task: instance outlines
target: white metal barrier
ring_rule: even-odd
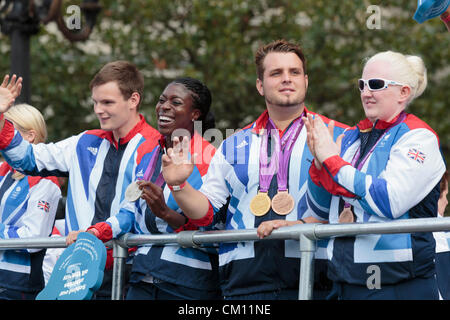
[[[128,255],[128,248],[143,244],[152,243],[156,245],[177,244],[184,247],[195,247],[210,243],[250,241],[269,241],[274,239],[283,240],[298,240],[301,255],[300,264],[299,300],[310,300],[312,296],[314,268],[314,253],[316,249],[316,240],[342,236],[351,236],[365,234],[387,234],[444,231],[450,231],[450,217],[445,218],[423,218],[403,220],[381,223],[322,224],[301,224],[274,230],[271,235],[261,240],[257,235],[256,229],[217,231],[202,232],[198,231],[185,231],[175,234],[145,235],[126,234],[118,239],[112,240],[105,245],[113,246],[113,254],[114,260],[113,271],[112,300],[120,300],[123,287],[123,281],[125,262]],[[47,238],[5,239],[0,240],[0,249],[45,248],[66,248],[65,237]]]

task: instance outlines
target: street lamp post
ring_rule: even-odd
[[[17,100],[19,102],[25,102],[29,103],[31,94],[30,85],[30,39],[31,35],[36,34],[39,30],[39,22],[36,16],[29,15],[27,11],[28,7],[28,0],[18,0],[13,2],[12,8],[1,21],[1,28],[2,32],[9,35],[11,40],[11,55],[10,59],[11,63],[11,73],[16,74],[23,77],[22,93]],[[10,7],[11,1],[6,1],[0,12],[5,11]]]
[[[59,29],[70,42],[87,40],[96,22],[97,15],[100,11],[100,6],[97,0],[84,0],[80,5],[80,13],[84,18],[84,24],[78,28],[71,28],[67,27],[63,18],[62,7],[62,0],[0,0],[0,23],[2,32],[10,37],[11,41],[11,74],[15,74],[23,78],[22,94],[16,99],[17,102],[30,103],[31,93],[30,60],[30,40],[31,36],[38,33],[41,23],[45,24],[51,21],[55,21]]]

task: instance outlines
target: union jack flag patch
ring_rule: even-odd
[[[37,205],[38,208],[48,213],[50,208],[50,204],[46,201],[39,201]]]
[[[409,158],[414,160],[420,163],[423,163],[426,157],[426,155],[422,152],[414,148],[410,148],[409,151],[407,155]]]

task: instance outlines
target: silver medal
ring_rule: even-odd
[[[125,199],[128,201],[133,202],[139,199],[139,198],[142,194],[142,190],[140,189],[139,188],[139,184],[138,186],[137,182],[132,182],[127,188],[125,194]]]

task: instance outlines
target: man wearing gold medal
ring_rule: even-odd
[[[176,141],[162,158],[164,179],[172,188],[172,194],[185,215],[192,219],[212,219],[214,214],[228,203],[225,226],[229,230],[258,228],[258,232],[261,237],[268,235],[273,228],[306,222],[319,221],[306,215],[309,205],[306,201],[307,178],[312,156],[306,145],[306,131],[303,125],[302,115],[311,114],[305,107],[304,102],[308,85],[305,57],[298,45],[281,39],[258,48],[255,59],[258,77],[256,84],[258,92],[265,98],[267,110],[254,122],[223,141],[212,160],[200,191],[196,190],[185,181],[192,171],[195,161],[188,160],[189,141],[183,137],[182,142]],[[271,240],[266,241],[231,243],[220,243],[219,265],[221,289],[225,299],[260,299],[264,300],[287,299],[298,299],[299,254],[298,241]],[[337,136],[346,126],[337,124],[334,131]],[[330,119],[323,118],[327,124]]]

